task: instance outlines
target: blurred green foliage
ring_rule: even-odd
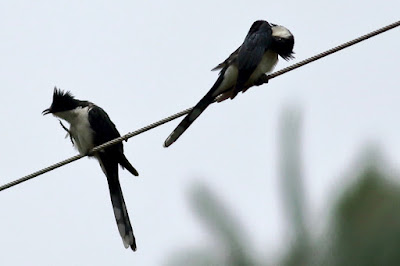
[[[283,113],[280,129],[280,176],[283,200],[288,222],[286,226],[292,230],[290,244],[284,252],[284,256],[279,260],[278,265],[289,266],[323,265],[334,266],[400,266],[400,184],[389,174],[383,170],[384,166],[381,157],[374,152],[368,151],[360,158],[369,158],[353,169],[352,174],[348,179],[353,181],[347,187],[341,188],[342,193],[338,197],[332,207],[330,219],[326,231],[320,236],[313,235],[309,226],[304,184],[301,157],[301,114],[295,110],[288,110]],[[245,235],[242,228],[227,207],[219,201],[217,196],[203,184],[192,189],[190,200],[194,210],[217,241],[218,247],[211,246],[203,249],[190,248],[179,251],[173,256],[168,259],[167,265],[179,266],[188,265],[198,266],[213,265],[223,266],[274,265],[268,258],[256,258],[252,256],[253,252],[249,248],[249,240]]]
[[[334,211],[334,226],[335,240],[333,244],[333,252],[332,265],[400,265],[400,188],[399,184],[393,181],[380,170],[377,165],[371,164],[362,169],[358,177],[358,182],[349,188],[343,196],[339,199]]]

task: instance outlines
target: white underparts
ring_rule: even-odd
[[[86,154],[94,147],[93,138],[94,133],[90,126],[88,115],[90,108],[88,107],[79,107],[72,110],[61,112],[54,113],[54,115],[70,123],[69,131],[74,141],[75,146],[81,154]]]
[[[223,80],[219,86],[215,91],[213,94],[214,97],[220,94],[228,89],[232,87],[236,84],[238,76],[238,70],[237,66],[232,64],[225,71]]]
[[[264,74],[272,71],[276,65],[278,61],[278,54],[272,51],[268,51],[264,53],[264,54],[260,62],[249,78],[244,87],[249,87],[253,85],[255,81],[259,78]],[[213,96],[217,96],[235,86],[237,81],[238,75],[238,69],[236,65],[230,65],[226,70],[224,74],[224,79],[216,90],[213,94]],[[230,97],[230,94],[228,93],[227,97]]]
[[[278,61],[278,54],[274,52],[270,51],[266,51],[268,52],[265,52],[260,62],[255,70],[254,70],[245,86],[250,86],[254,84],[254,82],[264,74],[272,71],[276,65]]]

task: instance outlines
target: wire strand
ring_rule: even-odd
[[[184,115],[189,113],[194,108],[192,107],[175,114],[144,127],[120,137],[107,142],[94,148],[86,155],[77,155],[47,167],[1,186],[0,187],[0,191],[4,190],[26,181],[48,172],[60,167],[78,160],[86,156],[123,141],[140,134],[171,121]],[[396,22],[364,35],[316,55],[273,73],[267,76],[268,79],[271,79],[303,66],[310,63],[346,48],[396,27],[400,26],[400,21]]]
[[[268,75],[268,78],[271,79],[298,68],[305,65],[320,59],[334,53],[358,43],[375,36],[392,29],[396,27],[400,26],[400,21],[398,21],[381,28],[364,35],[335,47],[326,51],[299,62],[280,70]]]

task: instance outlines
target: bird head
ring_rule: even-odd
[[[44,110],[42,113],[44,115],[51,114],[49,113],[55,114],[55,113],[67,111],[75,109],[78,105],[78,102],[70,92],[68,91],[65,92],[60,89],[57,89],[55,86],[53,94],[53,101],[50,107]]]
[[[282,26],[274,24],[271,24],[272,34],[273,40],[272,45],[272,49],[280,55],[283,59],[287,60],[292,59],[294,58],[293,54],[294,54],[293,50],[294,44],[294,37],[290,31],[286,28]]]

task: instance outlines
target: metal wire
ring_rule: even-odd
[[[396,27],[400,26],[400,21],[398,21],[393,23],[374,31],[342,44],[326,51],[299,62],[290,66],[275,72],[267,76],[270,80],[271,79],[298,68],[305,65],[329,55],[351,46],[365,40],[380,34],[384,32],[392,29]]]
[[[120,137],[107,142],[92,149],[88,154],[91,154],[98,151],[118,143],[145,132],[149,130],[171,121],[184,115],[189,113],[193,108],[189,108],[185,110],[153,123],[147,126],[132,132]],[[4,190],[38,176],[70,163],[80,159],[88,155],[77,155],[57,163],[45,168],[33,173],[11,182],[4,185],[0,187],[0,191]]]
[[[293,70],[341,50],[365,40],[372,37],[394,28],[400,26],[400,21],[391,24],[374,31],[350,41],[333,48],[304,60],[285,68],[275,72],[267,76],[268,79],[271,79]],[[88,153],[91,154],[100,150],[116,144],[123,141],[140,134],[171,121],[184,115],[189,113],[193,108],[192,107],[163,119],[153,123],[147,126],[105,143],[94,148]],[[26,181],[43,174],[87,156],[88,155],[77,155],[67,159],[28,175],[11,182],[4,185],[0,186],[0,191],[4,190]]]

